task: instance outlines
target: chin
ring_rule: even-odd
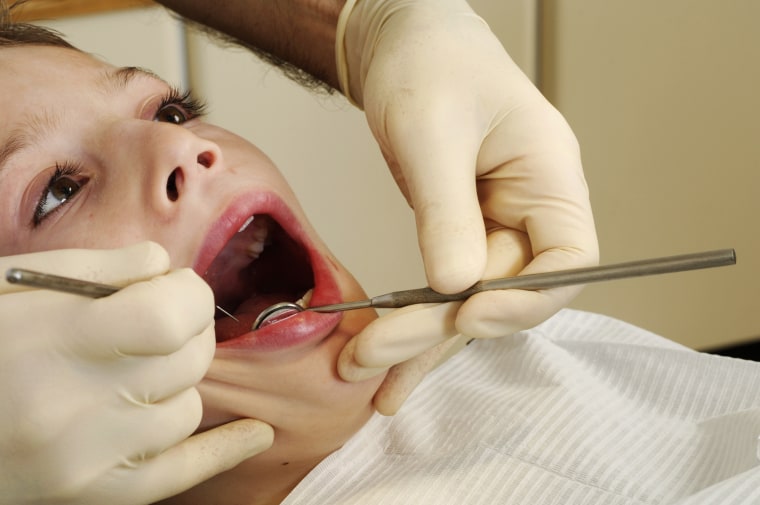
[[[275,436],[272,448],[252,459],[250,464],[261,470],[269,466],[320,460],[339,448],[364,425],[374,412],[373,398],[385,375],[356,383],[344,382],[337,374],[337,358],[345,344],[375,317],[374,311],[363,310],[347,314],[327,337],[312,345],[274,351],[258,351],[223,348],[219,350],[206,376],[198,388],[205,408],[202,430],[240,418],[254,418],[265,422],[274,428]]]

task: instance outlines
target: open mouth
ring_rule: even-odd
[[[296,302],[315,287],[315,275],[308,252],[303,246],[291,237],[270,215],[257,214],[250,217],[229,240],[204,273],[203,277],[213,290],[216,304],[233,315],[237,321],[217,310],[216,336],[219,343],[228,341],[250,332],[255,319],[265,308],[275,303],[286,301]]]

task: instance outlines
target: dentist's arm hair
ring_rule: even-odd
[[[222,2],[209,2],[205,0],[156,0],[161,4],[171,9],[186,19],[198,23],[198,28],[215,30],[217,38],[243,45],[267,61],[281,67],[288,76],[305,85],[316,88],[323,87],[338,88],[335,59],[335,37],[338,16],[346,0],[226,0]]]

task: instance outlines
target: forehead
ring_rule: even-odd
[[[16,131],[21,125],[28,124],[31,117],[40,118],[39,111],[45,111],[45,119],[50,119],[49,112],[55,111],[58,104],[84,100],[87,93],[91,96],[99,75],[104,75],[109,67],[87,55],[71,49],[44,46],[22,45],[0,48],[0,108],[3,112],[0,122],[0,158],[4,158],[16,143],[3,141],[9,136],[13,138]]]
[[[97,60],[91,56],[71,49],[41,46],[15,46],[0,49],[0,66],[3,70],[0,74],[0,104],[7,120],[35,105],[43,106],[58,101],[64,101],[89,94],[104,86],[107,80],[106,76],[113,67]]]
[[[0,49],[0,66],[3,70],[0,74],[0,97],[16,100],[20,95],[31,94],[52,97],[70,92],[77,94],[84,94],[98,92],[102,95],[111,95],[126,88],[128,84],[137,77],[148,78],[156,83],[168,84],[151,72],[137,67],[115,67],[88,54],[73,49],[45,46],[15,46]]]
[[[12,86],[15,82],[20,86],[36,80],[38,84],[63,84],[59,79],[60,75],[70,79],[74,76],[80,76],[82,80],[95,77],[99,73],[106,73],[111,66],[85,53],[71,49],[47,46],[22,45],[0,48],[0,65],[4,70],[0,75],[0,81],[5,86]]]
[[[54,110],[59,108],[84,106],[100,99],[112,99],[121,91],[127,89],[129,84],[138,78],[151,83],[151,87],[157,84],[164,86],[168,85],[151,72],[135,67],[115,67],[88,54],[72,49],[56,47],[31,45],[0,48],[0,108],[3,112],[4,120],[0,122],[0,131],[20,115],[29,114],[31,110]]]

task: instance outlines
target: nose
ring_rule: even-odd
[[[179,146],[177,154],[174,158],[177,160],[176,165],[166,178],[165,191],[166,199],[170,202],[176,202],[180,197],[180,192],[184,193],[187,189],[187,185],[197,177],[196,173],[211,169],[217,163],[218,155],[212,146],[188,145]],[[164,166],[171,169],[172,163],[171,161]],[[159,174],[159,180],[161,180],[163,174]]]
[[[130,160],[140,166],[126,167],[126,171],[134,176],[139,169],[144,191],[143,195],[148,199],[147,205],[161,213],[171,213],[192,193],[202,191],[204,185],[218,169],[222,160],[221,150],[216,143],[200,136],[193,130],[181,125],[147,121],[135,121],[124,131],[122,140],[134,150],[131,154],[124,149],[127,164]]]

